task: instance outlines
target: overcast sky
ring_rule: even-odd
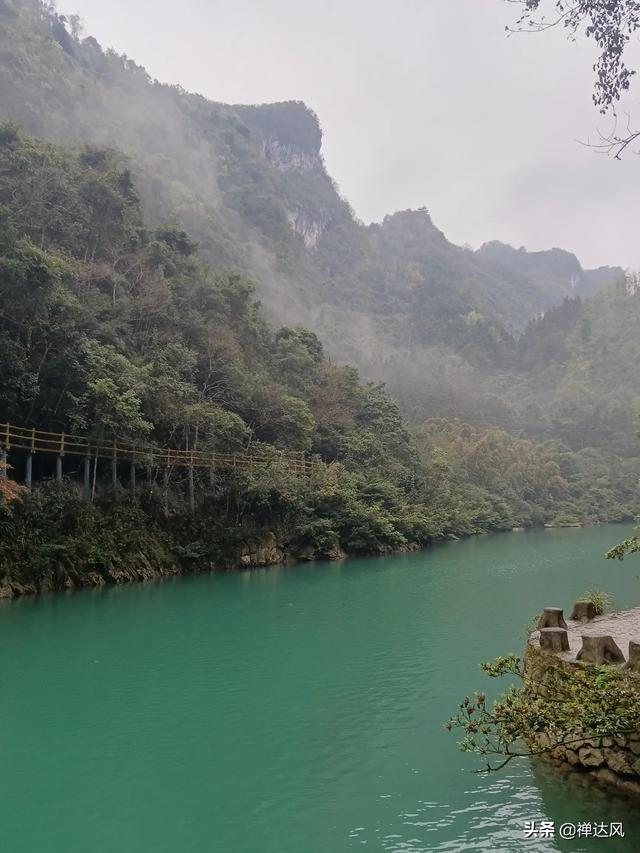
[[[609,127],[591,104],[593,48],[585,44],[569,44],[563,31],[507,37],[503,28],[514,21],[516,9],[502,0],[179,0],[59,0],[60,11],[81,14],[86,32],[145,66],[151,76],[226,103],[258,103],[294,99],[304,101],[318,113],[324,132],[323,150],[328,169],[359,217],[368,222],[400,209],[427,205],[435,222],[454,242],[476,246],[492,238],[533,249],[559,246],[575,252],[586,266],[616,264],[640,268],[638,216],[640,157],[629,153],[621,163],[593,152],[578,142],[596,138],[596,129]],[[640,82],[631,101],[640,126]]]

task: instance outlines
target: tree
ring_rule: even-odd
[[[624,93],[629,90],[632,78],[637,72],[626,64],[625,54],[632,36],[640,27],[640,0],[543,0],[506,0],[523,8],[514,29],[507,26],[507,30],[540,32],[556,27],[565,27],[573,40],[581,34],[594,41],[600,50],[600,54],[593,67],[595,78],[593,101],[603,115],[609,113],[614,117],[614,128],[609,136],[601,135],[601,142],[596,147],[609,152],[619,159],[626,148],[640,137],[640,131],[632,130],[629,120],[624,131],[618,131],[618,118],[615,107]]]
[[[69,415],[76,428],[92,431],[101,438],[106,435],[137,439],[151,432],[152,426],[145,418],[142,411],[142,403],[145,393],[145,384],[148,380],[148,370],[134,365],[127,358],[112,347],[101,345],[94,341],[87,341],[85,351],[85,380],[84,393],[73,400],[74,408]]]
[[[473,699],[467,697],[461,702],[455,715],[444,724],[447,729],[461,731],[463,738],[458,745],[462,751],[476,754],[486,760],[485,771],[498,771],[515,758],[553,753],[557,756],[567,749],[577,750],[587,740],[594,738],[615,738],[634,734],[640,730],[640,695],[636,679],[610,665],[568,668],[559,661],[547,662],[535,678],[528,678],[520,657],[510,654],[480,666],[492,678],[507,676],[520,679],[521,686],[512,685],[492,706],[483,692],[476,693]]]
[[[21,500],[22,495],[25,491],[25,487],[8,478],[7,474],[11,467],[7,463],[0,461],[0,502],[13,503]]]

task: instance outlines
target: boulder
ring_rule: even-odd
[[[579,762],[585,767],[601,767],[605,762],[604,752],[600,749],[586,746],[580,748],[578,752]]]
[[[571,749],[567,748],[565,751],[565,756],[568,763],[573,766],[577,765],[579,762],[579,756],[577,752]]]
[[[633,767],[633,757],[621,749],[605,749],[604,756],[606,764],[613,772],[620,774],[631,774],[634,772]]]

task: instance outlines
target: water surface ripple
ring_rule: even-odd
[[[477,662],[523,647],[523,627],[544,604],[566,606],[589,587],[606,587],[623,607],[640,604],[640,585],[636,563],[612,564],[601,559],[606,548],[629,533],[625,527],[504,534],[444,545],[418,554],[174,580],[162,583],[6,603],[0,606],[0,803],[1,849],[16,853],[165,853],[337,853],[362,849],[400,853],[451,851],[640,850],[640,820],[630,806],[534,764],[521,762],[492,777],[473,775],[474,759],[461,754],[441,725],[465,693],[488,687]],[[625,821],[625,841],[525,841],[525,820]]]

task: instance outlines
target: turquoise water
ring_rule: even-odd
[[[640,813],[623,802],[584,788],[578,781],[524,761],[491,778],[474,774],[474,757],[461,755],[441,724],[467,692],[492,685],[477,668],[477,662],[523,646],[525,623],[545,605],[569,605],[590,586],[606,587],[620,606],[640,605],[640,560],[611,564],[601,558],[605,549],[628,534],[628,528],[605,526],[588,529],[513,533],[445,544],[423,553],[212,576],[5,603],[0,608],[0,849],[12,853],[115,853],[217,851],[232,853],[341,853],[347,851],[640,850]],[[572,821],[623,820],[627,838],[573,842],[524,840],[525,820]]]

